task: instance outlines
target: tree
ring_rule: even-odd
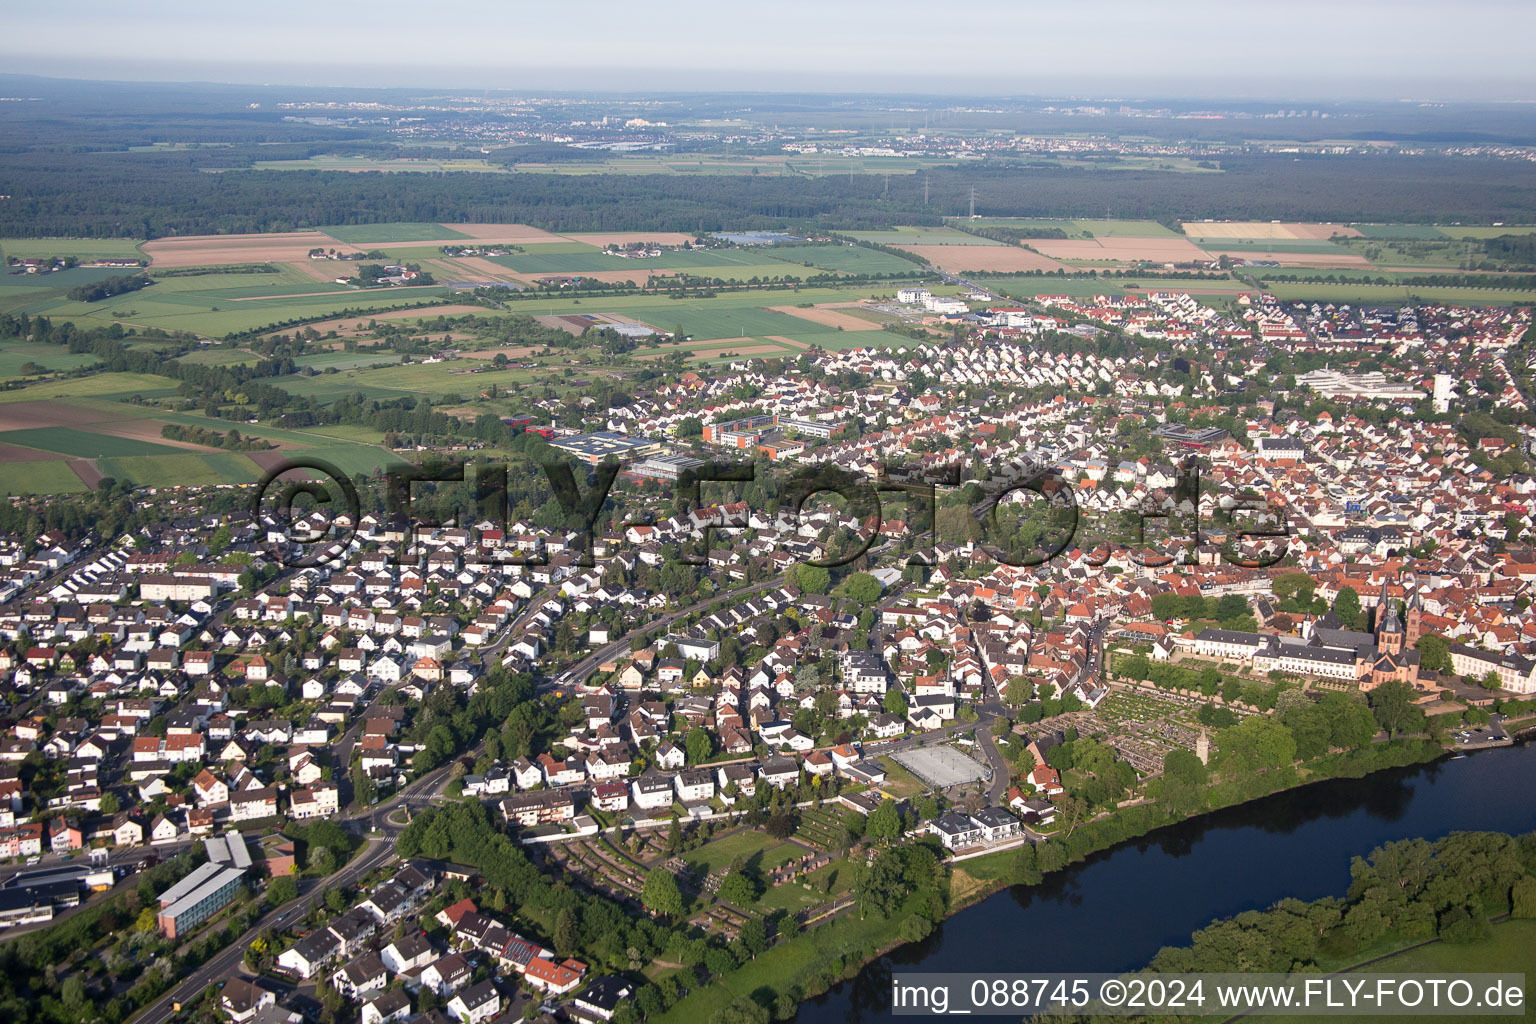
[[[107,792],[102,794],[99,803],[99,810],[101,814],[109,816],[114,815],[120,810],[120,804],[118,798],[114,792]]]
[[[765,923],[761,917],[749,918],[742,926],[738,933],[738,939],[753,959],[768,948],[768,942]]]
[[[1428,634],[1420,637],[1415,646],[1420,655],[1420,665],[1423,670],[1439,673],[1449,671],[1451,666],[1449,655],[1449,642],[1440,636]]]
[[[1378,724],[1388,735],[1389,739],[1395,738],[1399,732],[1409,731],[1416,732],[1422,730],[1425,720],[1424,712],[1413,704],[1413,692],[1407,684],[1392,680],[1377,687],[1369,693],[1370,708]]]
[[[766,830],[770,836],[780,840],[787,839],[795,832],[798,826],[798,822],[792,813],[779,813],[770,817],[766,825]]]
[[[851,575],[847,578],[843,585],[848,596],[862,607],[870,607],[878,602],[881,592],[881,586],[878,580],[869,573],[859,572]]]
[[[1149,677],[1151,665],[1149,660],[1145,655],[1135,654],[1120,658],[1116,666],[1119,674],[1123,677],[1138,681],[1144,681]]]
[[[683,908],[682,897],[675,878],[671,872],[661,867],[650,869],[647,875],[641,893],[642,904],[648,909],[657,914],[668,917],[674,917],[681,913]]]
[[[552,933],[552,940],[557,954],[563,958],[570,957],[580,946],[580,933],[575,913],[568,907],[560,910],[556,918]]]
[[[1296,759],[1296,740],[1281,722],[1266,716],[1252,716],[1218,734],[1217,742],[1224,766],[1246,773],[1289,765]]]
[[[882,706],[886,712],[905,719],[908,710],[906,698],[901,690],[889,689],[885,694],[882,700]]]
[[[719,898],[742,907],[749,906],[758,899],[757,885],[742,871],[733,869],[722,881],[718,890]]]
[[[690,764],[698,764],[708,759],[713,751],[713,739],[710,733],[702,728],[694,728],[687,733],[684,740],[685,753]]]
[[[1015,706],[1022,705],[1033,699],[1035,691],[1034,684],[1026,678],[1021,676],[1011,677],[1006,686],[1004,697],[1006,703]]]
[[[863,872],[856,887],[855,896],[864,915],[873,913],[882,918],[888,918],[900,904],[906,893],[906,886],[902,860],[899,851],[888,849],[879,853]]]
[[[868,816],[866,827],[867,834],[884,841],[888,844],[900,834],[901,828],[900,816],[894,800],[881,800],[879,804]]]
[[[795,581],[798,587],[803,591],[810,594],[826,594],[830,583],[830,573],[825,567],[803,564],[795,568]]]
[[[267,895],[268,902],[274,907],[282,905],[298,897],[297,880],[290,875],[276,875],[269,884]]]
[[[712,1014],[709,1024],[769,1024],[771,1016],[767,1009],[748,998],[739,998]]]
[[[1336,616],[1348,627],[1353,628],[1357,623],[1361,615],[1362,610],[1359,595],[1351,586],[1345,585],[1339,592],[1332,604],[1331,609]]]
[[[1511,917],[1523,919],[1536,918],[1536,878],[1525,876],[1515,882],[1511,891],[1512,903]]]

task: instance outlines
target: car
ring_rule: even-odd
[[[41,855],[31,855],[26,860],[26,865],[31,866],[38,864],[41,860]]]

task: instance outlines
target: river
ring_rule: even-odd
[[[892,970],[939,972],[1004,971],[1119,971],[1142,967],[1165,945],[1186,945],[1192,932],[1219,918],[1266,907],[1286,897],[1310,900],[1347,891],[1350,859],[1390,840],[1419,836],[1434,838],[1459,830],[1532,831],[1536,825],[1536,744],[1522,744],[1380,773],[1358,780],[1333,780],[1282,793],[1175,825],[1094,855],[1034,887],[1012,886],[953,916],[924,941],[904,946],[866,966],[856,978],[800,1004],[799,1024],[827,1024],[894,1019],[888,1011]]]

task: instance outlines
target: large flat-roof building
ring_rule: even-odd
[[[706,461],[689,456],[674,454],[657,454],[649,457],[629,468],[628,472],[634,476],[671,481],[675,481],[686,471],[704,466]]]
[[[207,920],[232,901],[239,890],[245,874],[243,869],[225,866],[210,861],[200,865],[160,895],[161,908],[157,920],[162,935],[169,939],[174,939]]]
[[[609,459],[619,460],[651,455],[660,452],[662,448],[661,442],[645,438],[633,438],[605,431],[557,439],[550,442],[551,446],[594,465]]]

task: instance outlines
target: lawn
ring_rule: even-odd
[[[702,867],[711,872],[725,869],[737,856],[749,858],[756,854],[765,852],[768,848],[783,845],[783,841],[774,839],[762,831],[749,829],[708,843],[683,855],[685,862],[693,866]]]
[[[805,987],[835,959],[850,953],[865,955],[897,939],[899,923],[912,911],[910,907],[902,906],[888,920],[873,916],[861,920],[856,912],[843,915],[834,921],[817,927],[794,940],[776,945],[731,973],[697,988],[656,1020],[658,1024],[691,1024],[709,1020],[720,1010],[738,998],[750,998],[762,989],[772,993],[788,991],[794,984]]]
[[[778,910],[798,911],[822,904],[852,888],[856,871],[845,857],[799,880],[768,888],[758,901],[757,908],[767,916]],[[831,884],[827,891],[822,891],[829,879]]]
[[[887,780],[883,789],[898,799],[905,799],[926,792],[928,787],[902,766],[891,758],[882,756],[876,759],[887,774]]]
[[[440,239],[467,239],[469,236],[436,223],[418,222],[394,222],[392,223],[332,226],[318,229],[339,241],[355,245],[389,244],[394,242],[425,241]]]
[[[177,453],[178,448],[137,439],[120,437],[61,426],[14,430],[0,432],[0,442],[53,452],[79,458],[94,458],[108,456],[148,456]]]

